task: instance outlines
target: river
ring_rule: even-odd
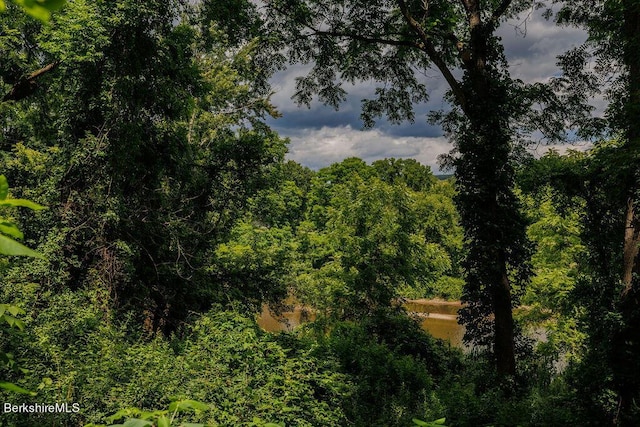
[[[406,300],[405,306],[409,314],[415,316],[420,319],[421,327],[435,337],[449,341],[452,346],[463,348],[462,340],[465,328],[457,323],[457,313],[461,306],[460,301],[446,301],[439,299],[421,299],[419,300]],[[315,317],[313,311],[301,305],[293,305],[293,310],[284,312],[277,318],[272,315],[266,305],[258,318],[258,323],[264,330],[272,332],[283,331],[290,331],[304,322],[313,321]]]

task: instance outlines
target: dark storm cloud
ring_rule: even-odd
[[[311,67],[297,64],[277,74],[272,81],[275,92],[271,100],[284,117],[269,122],[281,135],[291,139],[289,158],[316,169],[353,156],[359,157],[368,162],[387,157],[412,157],[438,171],[437,160],[438,155],[448,152],[452,146],[444,139],[441,128],[427,123],[427,114],[431,111],[445,110],[449,108],[443,98],[448,86],[435,70],[426,73],[423,80],[429,89],[430,100],[425,104],[415,106],[415,122],[393,125],[380,118],[373,130],[362,130],[360,112],[362,99],[373,96],[376,83],[366,82],[343,86],[349,95],[338,111],[315,100],[310,108],[298,105],[290,98],[295,92],[295,78],[305,74]],[[538,11],[529,15],[523,14],[520,19],[504,24],[497,33],[503,41],[512,77],[528,82],[542,82],[559,73],[556,63],[556,57],[568,49],[583,42],[586,34],[576,29],[559,27],[543,18]],[[537,154],[546,151],[546,147],[537,147]]]

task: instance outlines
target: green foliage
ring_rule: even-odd
[[[12,239],[16,238],[21,240],[24,236],[16,224],[6,219],[0,217],[0,254],[11,256],[27,256],[31,257],[42,258],[41,254]],[[40,210],[45,208],[28,200],[9,198],[9,185],[5,175],[0,175],[0,207],[25,207],[34,210]],[[0,322],[4,327],[5,323],[10,329],[15,328],[23,331],[25,327],[25,323],[16,316],[25,314],[25,311],[15,305],[5,304],[0,304]],[[17,370],[17,366],[12,353],[8,352],[3,349],[0,353],[0,363],[6,368]],[[36,394],[12,383],[4,381],[0,381],[0,388],[11,392],[32,395]]]
[[[430,1],[428,15],[417,2],[266,2],[263,9],[246,1],[74,1],[50,18],[63,1],[15,1],[19,6],[48,25],[30,19],[13,6],[0,16],[0,83],[6,92],[36,70],[52,66],[21,99],[0,104],[0,161],[15,187],[10,198],[6,178],[0,175],[0,254],[43,256],[34,262],[1,259],[0,315],[3,374],[0,395],[17,403],[29,403],[34,389],[43,401],[76,401],[83,408],[80,414],[4,414],[2,422],[17,426],[105,423],[128,426],[213,425],[244,426],[441,425],[466,425],[532,425],[601,424],[613,418],[622,395],[638,399],[638,310],[619,297],[624,204],[636,175],[626,142],[602,143],[590,154],[549,155],[540,160],[526,160],[515,147],[520,135],[539,129],[557,138],[566,130],[545,111],[525,114],[534,99],[559,102],[542,84],[528,87],[510,78],[500,42],[492,36],[500,20],[530,6],[530,2],[481,2],[482,32],[470,29],[466,2]],[[375,98],[362,103],[366,126],[384,114],[393,122],[414,118],[414,103],[427,100],[427,89],[416,69],[461,67],[461,79],[449,75],[451,111],[433,116],[453,139],[457,151],[446,162],[456,167],[456,182],[438,180],[415,160],[384,159],[370,165],[354,157],[315,172],[284,159],[287,144],[265,124],[265,116],[279,116],[269,101],[268,76],[286,60],[263,43],[286,49],[291,61],[315,61],[309,75],[298,80],[297,100],[309,104],[314,94],[336,107],[346,94],[338,81],[374,80],[380,84]],[[401,308],[402,299],[434,296],[468,301],[462,316],[472,341],[503,352],[511,344],[494,340],[493,320],[501,316],[508,331],[512,305],[527,304],[520,317],[530,325],[547,328],[547,340],[534,355],[527,352],[525,340],[516,340],[522,355],[518,375],[506,381],[477,352],[468,357],[423,333]],[[292,334],[271,335],[259,330],[252,316],[267,304],[276,311],[288,295],[314,308],[318,321]],[[615,49],[612,28],[599,25],[622,12],[606,0],[606,12],[592,29],[592,39]],[[637,116],[628,104],[617,114],[613,105],[607,118],[612,125]],[[562,59],[568,73],[553,84],[566,84],[570,69],[589,55],[577,52]],[[11,208],[42,209],[30,199],[51,207],[34,217]],[[628,42],[606,58],[627,59]],[[428,37],[421,36],[406,16],[417,16]],[[568,354],[566,371],[556,374],[558,355]],[[569,0],[562,19],[581,21],[566,12],[581,1]],[[582,79],[572,87],[584,91],[593,81]],[[637,407],[624,412],[627,421],[637,415]],[[561,94],[580,102],[585,93]],[[602,128],[595,122],[580,135]],[[513,190],[516,179],[525,195]],[[30,231],[24,246],[22,228]]]
[[[60,9],[66,4],[66,0],[10,0],[14,3],[19,6],[28,14],[41,21],[46,22],[50,19],[51,13]],[[0,11],[4,11],[6,6],[4,0],[0,0]]]
[[[249,222],[239,221],[232,229],[228,241],[222,243],[215,248],[215,264],[210,267],[212,275],[216,281],[221,301],[225,296],[236,300],[240,304],[247,306],[253,312],[260,312],[262,302],[269,302],[275,306],[286,298],[288,286],[286,279],[291,258],[296,249],[290,229],[271,228],[256,226]]]
[[[23,239],[24,235],[19,229],[16,224],[7,219],[0,217],[0,254],[12,256],[19,256],[42,257],[39,253],[25,246],[13,239]],[[0,175],[0,207],[25,207],[34,210],[42,210],[44,207],[25,199],[19,199],[9,198],[9,187],[7,179],[4,175]]]
[[[236,221],[245,215],[248,198],[267,184],[270,166],[281,161],[286,144],[263,123],[264,115],[275,114],[268,100],[268,91],[257,82],[259,73],[248,64],[256,46],[247,40],[232,50],[220,32],[206,43],[199,24],[208,19],[196,13],[185,15],[178,1],[126,2],[71,2],[47,26],[32,28],[25,22],[8,41],[8,50],[29,50],[44,61],[61,64],[25,102],[8,103],[3,120],[7,130],[1,137],[2,159],[17,185],[16,190],[52,207],[47,216],[26,223],[52,263],[22,273],[31,281],[46,283],[53,289],[93,287],[109,289],[110,309],[122,312],[132,311],[152,329],[174,330],[191,310],[206,311],[213,303],[234,302],[239,293],[218,283],[216,247],[227,239]],[[16,68],[21,75],[42,66],[32,55],[18,55],[1,74],[4,83],[14,84]],[[269,296],[270,288],[261,288],[255,297]],[[7,279],[22,280],[17,269]]]
[[[300,299],[320,309],[347,310],[344,315],[351,316],[389,306],[402,290],[414,289],[423,296],[432,292],[430,285],[451,268],[451,260],[436,237],[424,229],[430,225],[421,223],[419,211],[437,211],[437,207],[429,206],[424,201],[422,193],[414,193],[403,185],[390,185],[375,177],[365,180],[356,172],[343,182],[339,178],[327,179],[328,174],[333,175],[332,171],[321,171],[310,199],[318,201],[309,214],[310,222],[302,223],[298,230],[300,252],[307,262],[298,276],[298,290]]]
[[[415,425],[425,427],[432,427],[441,426],[446,427],[445,424],[446,420],[445,418],[441,418],[430,422],[426,422],[418,419],[413,418],[412,421]]]
[[[313,343],[302,342],[286,335],[270,335],[259,330],[254,321],[235,312],[219,310],[193,320],[183,337],[143,339],[131,329],[119,328],[107,324],[104,312],[96,302],[102,297],[94,292],[83,294],[67,292],[29,323],[23,353],[32,371],[26,374],[26,383],[38,390],[41,401],[74,401],[80,404],[82,412],[78,414],[56,414],[8,415],[7,422],[17,426],[43,425],[58,422],[81,424],[101,421],[124,408],[137,408],[161,417],[156,408],[169,407],[171,401],[197,401],[206,404],[209,409],[196,413],[179,411],[174,420],[175,425],[187,422],[230,426],[247,425],[262,425],[258,420],[305,426],[319,425],[340,426],[345,424],[341,399],[349,395],[352,385],[349,377],[340,373],[334,358],[315,355]],[[141,412],[131,412],[128,416],[142,418]],[[17,404],[26,401],[15,397]],[[169,415],[176,407],[170,406]]]
[[[573,294],[581,271],[580,264],[585,256],[586,248],[581,240],[582,230],[581,220],[584,214],[585,206],[581,200],[555,197],[553,187],[548,186],[540,189],[535,195],[523,196],[527,212],[530,217],[531,224],[528,229],[529,238],[536,244],[536,250],[532,258],[534,276],[521,302],[528,307],[522,311],[521,319],[531,327],[544,327],[546,332],[546,341],[538,344],[538,349],[548,356],[553,357],[561,356],[566,360],[580,359],[585,332],[578,331],[578,319],[582,316],[581,307],[576,304]],[[567,201],[564,205],[557,204],[561,200]]]
[[[546,284],[538,282],[538,292],[529,296],[529,301],[548,307],[543,313],[533,311],[532,315],[545,314],[537,320],[553,320],[546,351],[565,347],[575,364],[570,366],[565,375],[568,386],[580,390],[574,399],[582,417],[593,419],[595,423],[604,423],[614,418],[619,404],[616,397],[622,389],[637,390],[634,357],[623,363],[622,358],[632,355],[637,349],[634,324],[637,311],[621,302],[622,284],[619,277],[622,267],[621,240],[624,235],[624,220],[627,199],[626,186],[628,182],[627,158],[619,140],[600,143],[587,154],[568,153],[567,157],[552,153],[535,162],[522,174],[529,186],[539,204],[537,222],[532,225],[530,231],[539,244],[538,256],[533,257]]]
[[[355,322],[338,322],[327,336],[320,339],[322,351],[337,357],[342,371],[353,378],[353,392],[342,402],[348,418],[356,425],[408,426],[413,418],[420,416],[433,417],[444,411],[438,390],[447,375],[461,368],[459,353],[446,348],[443,344],[421,331],[417,323],[403,315],[388,312]]]
[[[167,410],[145,411],[135,408],[129,408],[119,411],[115,414],[107,418],[108,426],[95,424],[88,424],[84,427],[187,427],[206,427],[205,424],[197,423],[183,423],[177,424],[173,422],[179,413],[192,411],[199,412],[208,410],[209,408],[205,403],[187,399],[176,400],[171,402]],[[127,420],[122,424],[112,424],[112,423],[123,418]]]

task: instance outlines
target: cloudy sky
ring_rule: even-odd
[[[368,162],[388,157],[413,158],[431,167],[434,172],[439,173],[437,157],[451,148],[439,127],[430,125],[426,121],[426,112],[446,108],[442,97],[448,87],[435,69],[431,72],[427,82],[430,90],[430,102],[416,106],[416,121],[412,124],[392,125],[382,120],[372,130],[362,130],[362,123],[359,116],[361,100],[371,95],[375,87],[371,82],[344,87],[349,93],[347,101],[342,104],[339,111],[315,101],[310,108],[299,106],[291,99],[294,89],[296,77],[304,74],[305,66],[293,66],[273,77],[272,84],[276,92],[272,100],[284,117],[270,121],[271,126],[281,134],[291,140],[288,157],[315,170],[348,157],[359,157]],[[499,30],[511,68],[511,76],[527,82],[544,81],[558,72],[555,57],[570,48],[583,42],[586,36],[582,31],[573,28],[559,27],[543,19],[539,13],[532,13],[527,16],[523,15],[519,19],[503,24]],[[542,154],[549,147],[536,147],[537,154]]]

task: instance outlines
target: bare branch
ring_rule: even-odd
[[[33,93],[38,86],[36,80],[43,75],[55,69],[59,65],[61,61],[56,61],[36,71],[25,77],[22,77],[2,99],[2,103],[10,100],[17,101],[27,97]]]

